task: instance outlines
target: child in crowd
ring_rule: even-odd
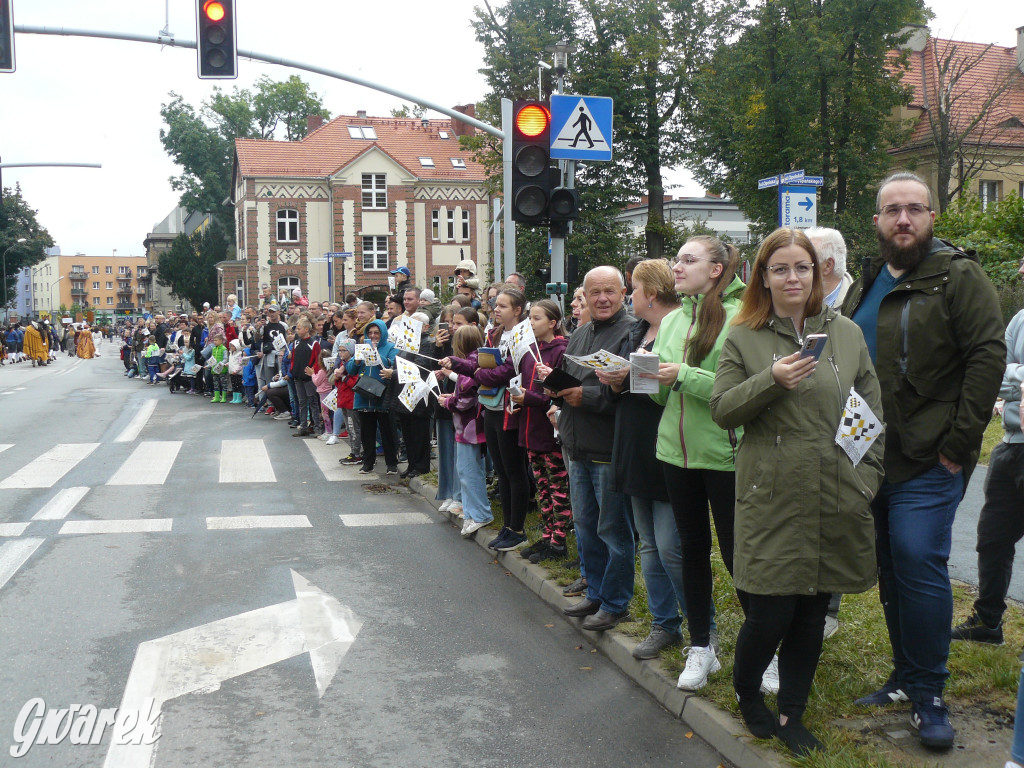
[[[328,440],[328,444],[335,444],[338,438],[347,435],[350,448],[349,455],[339,460],[341,464],[349,465],[362,464],[362,449],[358,415],[354,408],[354,395],[353,388],[359,377],[347,373],[346,366],[354,353],[355,342],[347,338],[339,348],[338,359],[333,373],[337,394],[337,402],[338,408],[335,412],[333,433],[334,441]],[[342,424],[338,422],[338,412],[341,412]]]
[[[246,362],[243,368],[242,375],[242,383],[246,405],[252,409],[255,405],[255,399],[257,383],[257,377],[255,367],[255,356],[252,347],[246,347],[244,351],[246,358]]]
[[[333,430],[327,430],[326,425],[333,423],[334,410],[328,408],[323,400],[333,387],[333,383],[329,379],[334,360],[330,348],[321,347],[319,357],[320,364],[318,369],[313,375],[312,379],[320,402],[321,414],[325,430],[317,437],[325,442],[333,435]]]
[[[160,349],[156,342],[155,337],[148,337],[149,343],[145,350],[146,363],[148,371],[150,385],[155,385],[160,365]]]
[[[211,335],[212,348],[210,358],[210,370],[213,380],[213,388],[214,395],[210,402],[227,402],[226,396],[229,390],[228,353],[225,343],[225,337],[221,332]]]
[[[440,501],[439,511],[448,511],[456,509],[461,514],[461,494],[456,463],[456,446],[452,412],[445,408],[435,398],[433,412],[436,431],[437,461],[437,493],[435,499]],[[463,317],[458,316],[459,322],[455,322],[455,306],[444,307],[439,317],[435,339],[435,356],[439,358],[452,356],[452,336],[457,326],[467,324]],[[439,394],[453,394],[456,382],[443,375],[438,383]]]
[[[190,339],[186,337],[183,341],[184,346],[181,352],[181,363],[185,384],[188,387],[187,394],[196,394],[195,385],[195,379],[198,368],[195,359],[195,350],[192,348]]]
[[[236,337],[229,342],[229,361],[228,368],[230,387],[230,391],[232,394],[231,404],[242,404],[242,371],[244,364],[244,356],[242,349],[241,341]]]
[[[468,537],[494,520],[487,494],[484,456],[485,444],[484,421],[477,398],[477,382],[471,377],[441,370],[436,372],[437,378],[448,377],[456,382],[454,394],[443,394],[438,397],[441,404],[452,413],[456,444],[456,459],[461,485],[464,522],[461,535]],[[457,329],[452,340],[453,356],[466,359],[484,344],[484,336],[479,327],[474,325],[465,325]]]
[[[533,303],[530,310],[530,321],[537,343],[540,361],[530,352],[521,359],[522,392],[518,395],[510,394],[510,399],[524,408],[519,419],[519,445],[526,449],[536,482],[542,529],[541,538],[533,545],[521,551],[521,555],[534,563],[547,559],[561,559],[567,556],[565,541],[572,524],[572,513],[569,494],[568,474],[554,429],[546,414],[552,402],[537,379],[543,379],[551,370],[560,366],[567,343],[562,326],[562,314],[559,305],[548,298]]]
[[[180,350],[175,346],[168,344],[166,359],[168,366],[167,371],[157,374],[159,378],[167,379],[170,393],[175,393],[180,389],[184,389],[185,386],[183,372],[183,368],[181,364],[182,355]]]

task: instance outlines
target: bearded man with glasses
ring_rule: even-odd
[[[930,188],[917,175],[901,172],[887,177],[879,187],[874,218],[880,254],[865,260],[861,277],[852,285],[842,311],[862,328],[881,387],[886,429],[883,435],[885,480],[873,501],[880,594],[892,648],[894,669],[882,688],[856,701],[863,706],[878,706],[911,701],[911,725],[917,729],[924,747],[950,749],[955,737],[942,696],[949,674],[947,669],[953,602],[947,567],[954,516],[979,456],[981,442],[1002,378],[1006,351],[997,294],[975,257],[933,236],[934,214]]]

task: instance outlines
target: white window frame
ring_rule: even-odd
[[[96,275],[100,274],[99,270],[99,266],[97,264],[96,266],[92,266],[91,273],[91,274]]]
[[[99,290],[100,285],[99,281],[93,281],[92,286],[92,290]]]
[[[362,236],[362,265],[363,271],[389,271],[388,236]]]
[[[131,270],[129,266],[121,266],[118,273],[121,274],[127,275],[131,276]]]
[[[988,205],[992,203],[998,203],[999,199],[999,182],[994,180],[983,180],[979,182],[979,197],[981,201],[981,207],[983,211],[987,209]]]
[[[464,159],[460,158],[449,158],[454,169],[464,170],[468,168],[467,167]]]
[[[438,133],[439,138],[445,140],[449,138],[449,134],[448,132],[443,130],[439,130]]]
[[[356,139],[375,140],[378,138],[374,128],[370,126],[356,126],[348,125],[348,131],[351,139]]]
[[[431,238],[436,241],[440,239],[440,212],[438,208],[431,211]]]
[[[386,209],[388,204],[387,197],[387,193],[386,174],[380,173],[364,173],[362,176],[361,188],[362,192],[362,207],[365,209]]]
[[[299,214],[298,209],[278,209],[276,216],[276,226],[277,242],[281,243],[286,242],[299,242]]]
[[[447,221],[446,223],[447,241],[455,241],[455,208],[447,209]]]
[[[462,239],[466,241],[470,240],[471,226],[469,210],[464,209],[462,212]]]
[[[106,299],[106,304],[109,305],[113,305],[114,303],[114,297],[112,296],[107,296]]]
[[[94,296],[92,302],[93,306],[98,306],[100,303],[100,297],[96,296],[95,298]]]
[[[109,266],[105,266],[105,274],[112,274],[112,266],[107,265]]]
[[[111,281],[106,281],[106,286],[105,290],[113,290],[113,282]]]
[[[418,158],[418,159],[422,167],[429,168],[435,168],[435,163],[431,157],[422,156]]]

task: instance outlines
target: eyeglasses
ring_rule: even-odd
[[[776,265],[766,267],[767,271],[775,278],[784,279],[792,272],[802,279],[811,275],[813,271],[813,264],[809,262],[803,262],[792,266],[784,265]]]
[[[887,217],[893,218],[897,218],[902,211],[906,211],[909,216],[913,217],[920,216],[932,210],[931,208],[923,204],[917,203],[910,203],[908,204],[892,204],[884,206],[880,209],[880,214]]]
[[[688,254],[683,254],[674,258],[672,262],[673,265],[681,264],[688,267],[692,266],[701,261],[711,261],[708,258],[695,256]]]

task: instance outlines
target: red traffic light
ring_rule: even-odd
[[[207,0],[203,6],[203,13],[209,21],[215,22],[219,22],[224,19],[225,11],[223,4],[217,0]]]
[[[547,129],[551,119],[548,110],[539,104],[528,104],[519,111],[515,118],[516,129],[523,135],[531,138],[539,136]]]

